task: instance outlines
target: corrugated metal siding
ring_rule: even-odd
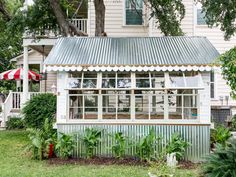
[[[89,125],[67,124],[58,124],[58,132],[61,132],[69,134],[74,134],[77,140],[77,145],[74,151],[74,155],[77,157],[85,156],[85,149],[84,144],[80,141],[86,128],[94,128],[102,130],[102,140],[96,150],[96,155],[101,156],[112,156],[112,152],[111,148],[113,143],[113,139],[110,135],[118,132],[122,132],[128,139],[127,144],[133,144],[126,150],[126,155],[134,156],[136,153],[136,148],[135,143],[139,142],[142,137],[148,134],[150,129],[153,128],[156,133],[156,137],[162,137],[159,144],[156,147],[156,151],[161,151],[170,139],[172,134],[175,132],[179,132],[184,139],[191,143],[191,146],[187,150],[185,155],[185,159],[195,162],[201,161],[204,156],[209,153],[210,145],[210,127],[203,125]]]
[[[59,38],[45,62],[46,65],[189,65],[187,64],[195,65],[208,64],[212,62],[219,54],[210,42],[204,37],[192,37],[181,36],[177,37],[141,37],[119,38],[97,37],[92,38],[90,37],[82,38],[84,37],[79,37]]]

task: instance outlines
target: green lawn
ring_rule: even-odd
[[[30,158],[25,151],[25,146],[28,140],[26,131],[0,131],[0,177],[46,177],[143,177],[147,176],[148,171],[148,167],[134,166],[121,166],[115,165],[107,166],[83,165],[85,166],[77,165],[50,165],[45,161],[37,161],[30,159]],[[194,176],[195,171],[187,171],[193,174],[189,176]]]

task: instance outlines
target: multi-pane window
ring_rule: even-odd
[[[128,25],[142,25],[143,23],[143,1],[141,0],[126,0],[125,3],[125,24]]]
[[[102,115],[103,119],[130,119],[130,100],[131,102],[130,95],[130,91],[103,91],[102,98]]]
[[[203,10],[201,8],[197,8],[197,25],[207,25],[205,17],[205,13],[201,11]]]
[[[87,91],[89,92],[77,92],[74,94],[75,92],[70,92],[69,97],[69,118],[72,119],[97,119],[98,107],[98,94],[92,91]]]
[[[68,82],[69,96],[69,119],[84,120],[94,119],[115,120],[148,119],[152,120],[163,119],[197,119],[198,115],[198,103],[199,101],[197,89],[201,89],[201,76],[196,72],[170,72],[166,73],[162,72],[139,72],[135,73],[129,72],[106,72],[102,73],[90,72],[75,72],[69,74]]]

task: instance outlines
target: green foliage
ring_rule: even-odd
[[[185,8],[183,2],[182,4],[182,0],[148,0],[152,8],[151,7],[152,12],[151,13],[151,17],[153,17],[153,16],[157,19],[157,23],[158,27],[165,36],[177,36],[184,35],[184,34],[180,26],[181,24],[181,22],[185,15]]]
[[[224,36],[227,41],[232,35],[233,37],[236,30],[235,22],[236,16],[235,5],[236,7],[236,1],[231,1],[219,0],[215,1],[209,0],[197,0],[201,2],[203,11],[205,14],[205,18],[208,25],[212,27],[213,25],[220,26],[220,28],[223,32],[224,30]]]
[[[228,128],[225,128],[224,126],[220,126],[215,129],[211,129],[211,143],[212,145],[216,143],[223,144],[221,145],[225,146],[228,139],[232,136]]]
[[[189,171],[185,169],[183,170],[176,168],[174,168],[168,167],[165,161],[159,161],[161,162],[153,163],[152,163],[149,169],[149,172],[150,176],[163,177],[172,177],[170,176],[177,177],[194,177],[199,176],[199,172],[197,171]]]
[[[58,140],[57,141],[56,147],[55,148],[57,152],[58,156],[64,159],[66,159],[72,156],[73,150],[75,147],[75,141],[73,137],[74,136],[63,134],[65,133],[60,133],[60,136]]]
[[[169,141],[167,145],[166,146],[166,152],[170,154],[172,153],[176,153],[176,158],[177,160],[181,160],[183,158],[184,154],[185,151],[188,146],[190,146],[190,144],[182,139],[182,138],[179,133],[173,133],[170,142]]]
[[[26,127],[31,128],[38,128],[40,129],[43,125],[45,118],[48,118],[49,121],[52,122],[54,118],[56,111],[56,96],[50,93],[46,93],[44,94],[40,94],[35,96],[27,102],[23,108],[23,111],[24,119]]]
[[[124,137],[122,132],[117,132],[116,134],[115,132],[114,138],[115,142],[112,147],[112,150],[115,155],[116,158],[122,158],[124,156],[126,148],[126,142],[125,137]]]
[[[98,144],[101,140],[100,141],[102,131],[94,129],[95,128],[86,128],[85,131],[85,133],[82,139],[86,147],[86,157],[89,158],[93,157],[94,155],[95,148],[96,148]]]
[[[41,160],[48,157],[49,144],[54,143],[55,141],[56,134],[52,127],[52,123],[47,119],[45,119],[42,129],[37,129],[39,128],[33,129],[28,129],[30,142],[27,149],[31,150],[32,152],[32,158],[34,159]]]
[[[230,87],[232,91],[231,92],[231,97],[232,95],[235,99],[236,97],[236,47],[233,48],[221,55],[219,59],[222,65],[222,73],[224,77],[225,80],[227,80],[227,83]]]
[[[232,125],[231,130],[236,131],[236,115],[234,115],[232,119]]]
[[[6,122],[6,126],[8,130],[17,129],[22,129],[26,126],[24,126],[24,122],[22,118],[16,117],[12,117]]]
[[[215,151],[206,158],[206,162],[202,165],[203,169],[204,172],[206,177],[235,177],[236,175],[236,139],[233,139],[228,142],[227,146],[223,146],[222,144],[216,144],[216,148]]]
[[[155,149],[156,141],[157,140],[155,134],[154,129],[152,129],[148,132],[150,133],[140,141],[137,145],[137,153],[138,157],[142,160],[150,161],[153,157],[154,158],[155,153]]]

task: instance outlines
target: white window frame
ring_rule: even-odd
[[[194,90],[198,90],[202,88],[185,88],[187,87],[180,88],[176,88],[170,87],[170,81],[169,72],[164,72],[164,83],[165,87],[163,88],[136,88],[136,81],[135,72],[130,72],[131,86],[131,88],[126,88],[122,89],[117,87],[112,89],[108,88],[102,88],[102,74],[101,72],[97,72],[97,87],[95,88],[84,88],[70,89],[66,89],[68,94],[67,99],[68,106],[67,111],[67,122],[92,122],[96,121],[101,122],[110,122],[115,121],[116,123],[123,122],[133,122],[131,121],[139,122],[143,122],[147,119],[136,119],[135,116],[136,113],[135,108],[135,90],[146,90],[150,91],[161,90],[163,91],[164,103],[164,112],[163,119],[151,119],[151,115],[152,108],[151,110],[152,105],[151,104],[152,98],[156,93],[151,92],[148,99],[149,101],[149,109],[148,120],[151,122],[173,122],[184,123],[180,120],[182,120],[186,123],[194,122],[196,123],[200,121],[199,115],[200,113],[200,97],[198,92],[196,95],[197,99],[197,118],[188,120],[186,119],[180,119],[172,120],[174,119],[169,119],[169,115],[168,94],[168,90],[171,89],[175,90],[182,89],[187,90],[189,89]],[[97,102],[98,106],[97,107],[98,111],[97,115],[97,119],[84,119],[84,115],[83,114],[83,119],[70,119],[70,110],[69,99],[71,95],[76,95],[74,94],[69,94],[69,90],[86,90],[88,91],[93,90],[98,92],[95,94],[90,93],[92,94],[90,95],[96,95],[98,99]],[[127,90],[129,91],[130,99],[130,111],[129,109],[130,118],[128,119],[119,119],[117,118],[118,110],[118,103],[116,106],[116,119],[110,119],[112,120],[102,118],[103,110],[103,103],[102,99],[103,95],[107,95],[106,94],[102,94],[102,90]],[[149,73],[150,87],[151,85],[151,73],[153,72],[149,72]],[[198,78],[202,81],[201,75],[202,74],[198,73]],[[185,107],[182,104],[182,118],[183,116],[183,111]],[[85,94],[77,94],[78,96],[81,95],[87,95],[87,93],[83,93]],[[116,73],[116,84],[117,82],[117,71]],[[83,72],[81,75],[83,80]],[[195,94],[195,92],[194,91],[191,95]],[[183,78],[185,78],[185,76],[183,73]]]
[[[123,3],[123,27],[140,27],[147,26],[147,22],[145,21],[147,21],[145,17],[145,5],[143,1],[142,4],[143,2],[142,15],[142,24],[138,25],[130,25],[126,23],[126,1],[128,0],[124,0]]]

